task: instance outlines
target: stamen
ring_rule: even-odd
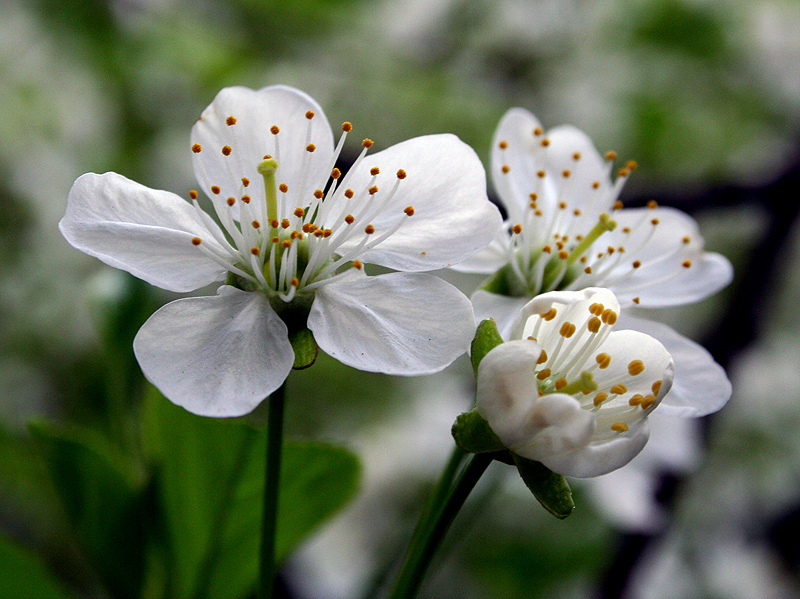
[[[628,425],[624,423],[617,422],[612,425],[611,428],[613,431],[622,433],[628,431],[629,429]]]
[[[645,366],[642,360],[634,360],[629,363],[628,367],[628,371],[631,376],[636,376],[640,374],[645,371]]]

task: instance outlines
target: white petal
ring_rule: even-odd
[[[536,421],[540,430],[525,442],[508,448],[524,457],[543,462],[550,458],[584,448],[590,441],[595,429],[595,420],[591,412],[582,408],[574,397],[564,394],[550,394],[542,397],[536,402],[535,409],[530,412],[528,418]]]
[[[592,443],[572,452],[554,455],[541,460],[543,464],[555,472],[567,476],[579,478],[589,478],[606,474],[623,466],[632,460],[646,445],[649,435],[649,427],[648,422],[645,418],[636,426],[610,440],[600,443]]]
[[[365,158],[348,185],[356,191],[369,185],[372,179],[370,169],[377,166],[380,170],[376,183],[380,194],[389,193],[397,181],[396,172],[401,169],[407,173],[393,198],[372,221],[377,235],[391,227],[400,219],[405,219],[400,229],[372,250],[365,252],[360,260],[404,271],[424,271],[446,267],[465,259],[489,245],[501,224],[500,211],[487,199],[485,176],[482,164],[473,150],[452,134],[422,136],[403,142]],[[355,246],[361,238],[354,238],[343,244],[345,248]],[[415,215],[408,217],[402,211],[409,206],[413,207]],[[377,195],[370,201],[381,201]]]
[[[721,255],[703,251],[703,241],[695,221],[683,212],[669,208],[660,207],[656,210],[646,209],[625,209],[614,213],[613,217],[618,225],[614,231],[603,236],[596,243],[604,249],[607,245],[626,248],[625,260],[605,277],[596,281],[596,285],[607,285],[616,293],[622,305],[631,305],[634,297],[639,298],[638,305],[644,307],[663,307],[693,303],[715,293],[730,283],[733,277],[733,270],[729,261]],[[642,266],[634,270],[631,266],[635,260],[641,262]],[[658,224],[652,229],[651,218],[657,218]],[[633,229],[629,236],[624,233],[625,228]],[[647,221],[644,226],[636,226],[643,221]]]
[[[451,266],[452,270],[459,272],[483,274],[493,274],[508,263],[508,233],[502,228],[498,228],[495,236],[489,246],[470,257],[465,260]]]
[[[114,267],[122,269],[156,286],[172,291],[182,292],[194,290],[224,277],[225,270],[207,257],[191,242],[197,236],[207,245],[222,250],[206,227],[198,223],[193,206],[178,196],[169,192],[150,189],[115,173],[98,174],[90,173],[77,178],[70,192],[66,212],[59,224],[59,229],[70,244]]]
[[[263,178],[256,169],[267,154],[280,161],[275,180],[288,185],[287,212],[307,205],[315,188],[323,188],[330,174],[329,168],[333,152],[333,135],[329,124],[321,108],[310,96],[294,88],[278,85],[255,91],[242,87],[223,88],[203,113],[192,129],[191,144],[200,144],[202,151],[192,153],[195,174],[206,194],[224,199],[231,197],[238,199],[246,193],[259,202],[265,201]],[[310,142],[317,148],[311,153],[305,149]],[[251,181],[247,189],[243,186],[242,176]],[[309,174],[302,190],[303,170]],[[276,125],[280,130],[277,136],[269,130]],[[226,145],[232,150],[227,157],[222,151]],[[219,194],[214,194],[210,188],[215,185],[220,188]],[[309,110],[315,113],[310,121],[305,115]],[[230,126],[228,120],[232,115],[237,121]]]
[[[515,340],[499,345],[486,354],[479,365],[477,380],[476,403],[477,410],[507,447],[515,446],[526,441],[530,436],[538,431],[536,424],[526,418],[539,399],[535,368],[542,351],[538,344],[529,340]]]
[[[672,356],[675,364],[675,374],[672,388],[658,407],[658,414],[689,417],[699,417],[715,412],[723,407],[731,396],[732,388],[724,370],[703,347],[678,333],[668,326],[660,323],[623,315],[617,326],[643,332],[655,338],[662,343]]]
[[[556,177],[566,171],[571,172],[568,178],[562,178],[561,186],[567,186],[569,193],[564,193],[564,198],[572,208],[584,209],[589,200],[598,197],[593,185],[597,181],[604,185],[610,184],[605,161],[596,149],[590,137],[582,131],[572,125],[563,125],[550,130],[545,134],[549,142],[545,152],[547,169]],[[607,209],[611,206],[605,205],[599,209]],[[580,156],[576,161],[575,156]]]
[[[417,375],[438,372],[467,350],[475,330],[471,304],[467,298],[453,286],[432,275],[392,273],[375,277],[351,276],[322,287],[318,290],[307,322],[320,348],[342,362],[361,370],[400,375]]]
[[[513,323],[511,333],[511,338],[521,338],[526,321],[533,315],[546,313],[554,306],[557,310],[557,315],[553,320],[543,323],[541,338],[557,339],[559,330],[564,322],[568,320],[577,325],[583,322],[589,305],[593,303],[601,303],[607,308],[619,313],[619,304],[613,293],[607,289],[591,287],[578,291],[557,291],[541,294],[525,304]],[[578,318],[575,314],[580,315],[580,322],[575,322]]]
[[[534,185],[537,180],[537,171],[544,168],[540,158],[543,150],[540,144],[541,138],[534,136],[533,131],[537,128],[541,129],[541,124],[533,114],[523,108],[512,108],[506,112],[500,121],[493,137],[491,153],[491,176],[495,189],[511,215],[526,210],[530,202],[529,194],[534,190]],[[502,141],[507,143],[506,150],[500,147]],[[503,173],[503,166],[509,166],[508,173]],[[546,198],[541,199],[546,202]]]
[[[224,285],[217,296],[181,299],[166,305],[152,315],[139,331],[134,341],[134,352],[146,377],[171,401],[198,415],[217,417],[239,416],[248,413],[282,384],[291,370],[294,360],[294,353],[288,339],[287,328],[261,293],[243,291]]]
[[[471,297],[476,323],[488,318],[494,319],[500,334],[504,339],[512,339],[512,325],[522,309],[530,300],[526,297],[515,297],[499,295],[478,289]]]

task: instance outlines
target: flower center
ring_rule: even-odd
[[[221,230],[197,204],[197,191],[190,192],[199,219],[213,235],[215,244],[205,243],[198,236],[191,240],[197,248],[229,271],[228,283],[247,290],[264,292],[278,313],[308,310],[317,288],[342,276],[352,269],[361,270],[364,266],[358,258],[396,232],[414,212],[414,207],[393,208],[393,200],[407,173],[402,168],[387,183],[378,166],[372,168],[367,184],[353,184],[357,171],[373,142],[366,138],[362,143],[362,151],[346,176],[333,166],[352,127],[350,123],[342,124],[342,135],[324,174],[311,172],[311,155],[316,149],[310,124],[314,116],[313,110],[304,114],[308,125],[305,148],[286,148],[279,143],[280,128],[272,125],[273,154],[265,154],[256,169],[264,181],[264,197],[253,197],[247,193],[250,182],[247,177],[241,177],[240,195],[222,200],[219,186],[211,185],[211,200],[222,226]],[[281,162],[294,160],[300,165],[299,174],[290,182],[294,189],[281,180]],[[221,148],[223,157],[237,156],[236,136],[232,135],[230,143]],[[231,115],[225,122],[230,129],[240,121]],[[315,183],[325,179],[327,191],[314,188]],[[196,143],[192,151],[199,152],[204,150]],[[228,162],[231,172],[238,162]]]
[[[587,303],[585,314],[571,312],[569,317],[581,316],[577,324],[564,319],[558,327],[556,318],[561,307],[554,306],[542,314],[531,316],[524,326],[523,337],[533,340],[556,337],[556,342],[548,344],[550,350],[543,349],[536,368],[539,395],[558,393],[568,394],[577,399],[583,409],[595,412],[596,430],[593,440],[604,440],[626,431],[635,423],[643,419],[655,408],[662,383],[661,378],[653,381],[645,360],[610,354],[603,346],[618,317],[616,312],[598,303]],[[619,360],[627,361],[627,365],[618,365]]]

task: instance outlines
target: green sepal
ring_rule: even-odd
[[[289,339],[294,351],[295,357],[293,368],[299,370],[307,368],[314,364],[319,351],[312,332],[307,328],[303,328],[289,334]]]
[[[478,366],[487,353],[504,342],[500,335],[495,322],[493,319],[484,319],[478,326],[471,345],[471,359],[474,373],[477,377]]]
[[[460,448],[470,453],[487,453],[498,452],[507,450],[485,419],[475,409],[459,415],[452,427],[452,435]]]
[[[575,507],[570,486],[563,476],[555,473],[539,462],[528,459],[512,453],[515,464],[524,482],[544,508],[559,519],[563,519],[569,516]]]

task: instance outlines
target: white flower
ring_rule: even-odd
[[[673,382],[673,361],[666,349],[651,336],[635,331],[612,331],[619,315],[619,303],[612,292],[606,289],[590,288],[582,291],[545,293],[528,303],[515,322],[513,340],[495,347],[481,361],[478,372],[477,408],[506,447],[520,456],[538,461],[559,474],[581,478],[599,476],[623,466],[641,451],[649,436],[647,417],[668,393]]]
[[[459,271],[495,274],[485,289],[472,296],[478,318],[495,317],[501,329],[530,297],[553,290],[576,290],[594,286],[611,288],[622,306],[662,307],[693,303],[714,293],[732,281],[732,266],[722,255],[703,251],[703,243],[694,220],[680,211],[651,204],[648,208],[625,209],[617,199],[625,180],[636,163],[629,162],[612,181],[613,152],[602,158],[587,135],[572,126],[561,126],[545,133],[537,119],[527,111],[517,107],[506,112],[494,135],[491,160],[491,178],[509,217],[488,249],[455,267]]]
[[[227,278],[216,296],[179,299],[161,308],[139,330],[133,348],[144,373],[170,400],[197,414],[234,417],[248,412],[283,383],[295,359],[288,335],[308,326],[320,348],[341,361],[358,369],[405,375],[432,373],[442,369],[465,350],[475,329],[469,301],[453,287],[432,275],[415,272],[443,268],[487,246],[501,218],[485,196],[485,175],[476,154],[452,134],[413,138],[367,158],[371,140],[364,140],[362,152],[346,176],[333,167],[352,125],[345,123],[335,148],[331,129],[320,107],[306,94],[282,85],[255,91],[239,87],[223,89],[193,127],[191,143],[194,170],[221,226],[199,207],[196,191],[190,191],[191,204],[170,192],[149,189],[114,173],[84,175],[74,183],[60,229],[72,246],[165,289],[184,293]],[[403,272],[366,277],[362,263],[372,263]]]

